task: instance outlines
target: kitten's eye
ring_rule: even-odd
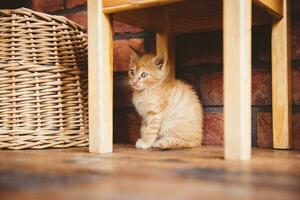
[[[143,72],[141,75],[142,78],[145,78],[149,75],[147,73]]]
[[[131,68],[129,72],[130,74],[130,75],[134,76],[134,70],[132,69]]]

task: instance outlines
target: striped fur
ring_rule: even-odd
[[[132,53],[129,74],[129,84],[133,90],[133,96],[132,100],[139,114],[142,118],[141,137],[136,143],[136,147],[144,149],[154,147],[164,149],[189,148],[200,146],[202,138],[202,123],[203,115],[200,101],[191,86],[179,80],[175,80],[167,75],[169,70],[166,64],[166,60],[161,56],[157,56],[148,54],[140,57],[133,49]]]

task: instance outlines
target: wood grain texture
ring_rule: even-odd
[[[251,7],[252,9],[251,0],[238,0],[234,1],[230,0],[224,0],[223,4],[224,8],[223,26],[224,57],[224,136],[225,159],[232,160],[247,160],[251,158]]]
[[[147,28],[147,29],[155,32],[160,31],[161,26],[160,25],[157,20],[157,9],[151,8],[145,8],[145,9],[129,11],[127,11],[115,13],[113,15],[114,20],[121,21],[121,22],[135,26]]]
[[[155,16],[158,23],[159,31],[156,35],[156,53],[159,54],[164,55],[167,61],[167,64],[169,68],[169,78],[175,79],[175,38],[173,32],[170,31],[170,16],[168,10],[164,9],[162,9],[161,8],[159,17]]]
[[[86,199],[90,200],[103,199],[143,199],[147,200],[158,199],[189,199],[194,200],[203,199],[208,200],[212,199],[233,200],[254,200],[278,199],[298,200],[300,195],[300,151],[283,151],[267,149],[253,149],[253,157],[251,161],[242,163],[223,160],[223,148],[205,146],[194,149],[165,151],[155,150],[139,150],[127,145],[114,145],[114,154],[89,154],[87,148],[76,148],[61,150],[15,151],[0,151],[0,195],[3,200],[36,199],[51,200]]]
[[[113,13],[118,12],[144,8],[160,6],[168,4],[173,4],[177,2],[183,1],[185,0],[103,0],[103,12],[106,13]]]
[[[103,153],[112,152],[113,124],[113,99],[112,95],[113,81],[112,47],[112,28],[110,16],[103,13],[102,10],[102,0],[88,0],[88,50],[89,54],[88,61],[88,69],[89,81],[88,85],[89,93],[89,148],[90,152]]]
[[[191,0],[187,1],[173,5],[167,7],[170,13],[170,24],[171,22],[170,28],[172,32],[179,33],[197,32],[208,31],[212,31],[217,30],[222,28],[222,0],[205,1],[207,0]]]
[[[203,0],[190,0],[188,1],[184,1],[173,4],[169,4],[162,7],[157,8],[153,7],[134,10],[125,11],[114,13],[114,19],[121,21],[125,23],[159,32],[161,20],[156,20],[156,18],[162,19],[163,17],[162,12],[158,11],[163,9],[169,12],[169,31],[175,34],[178,34],[194,32],[201,32],[214,31],[222,29],[222,18],[223,14],[222,9],[222,0],[215,0],[211,1]],[[259,6],[254,3],[254,7],[252,15],[253,17],[253,25],[258,25],[267,24],[272,22],[272,16]]]
[[[280,149],[288,149],[292,147],[292,100],[291,67],[291,30],[289,6],[289,0],[283,0],[284,3],[283,8],[283,18],[280,20],[273,23],[272,30],[272,100],[273,122],[273,147]]]
[[[283,4],[284,0],[253,0],[254,3],[264,8],[274,17],[279,19],[280,18],[284,15],[283,10]]]
[[[223,26],[222,22],[223,12],[222,8],[223,2],[222,0],[215,0],[211,1],[203,0],[191,0],[172,5],[168,5],[166,9],[168,9],[170,13],[170,27],[171,31],[177,33],[177,34],[195,32],[204,32],[220,30]],[[254,5],[254,9],[252,9],[252,25],[261,25],[271,23],[272,19],[269,14],[262,9],[256,5]]]

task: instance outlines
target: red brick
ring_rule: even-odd
[[[224,127],[223,129],[224,124],[223,117],[223,113],[205,113],[204,115],[204,119],[203,126],[204,124],[203,131],[203,139],[202,144],[205,145],[223,145]]]
[[[113,21],[113,27],[114,33],[124,34],[125,33],[135,33],[144,31],[144,29],[134,26],[133,26],[126,24],[123,23],[118,21]]]
[[[83,5],[87,3],[87,0],[67,0],[66,7],[69,9],[79,6]]]
[[[128,80],[127,76],[120,76],[116,77],[115,75],[114,80],[114,106],[131,106],[132,104],[131,100],[132,96],[132,92],[128,85]]]
[[[293,114],[293,147],[297,149],[300,149],[300,113],[297,113]]]
[[[130,50],[129,45],[130,45],[134,47],[141,53],[145,52],[144,47],[144,39],[130,39],[128,40],[118,40],[114,41],[113,46],[113,56],[114,70],[117,71],[127,71],[130,59]]]
[[[140,133],[141,119],[136,112],[126,113],[118,111],[114,113],[114,142],[117,143],[131,143],[131,144],[135,143],[138,138],[140,137]]]
[[[177,37],[176,45],[177,65],[180,66],[191,66],[206,63],[218,63],[216,64],[222,63],[222,36],[221,32],[210,32],[208,33],[204,33],[188,34],[182,35]]]
[[[292,25],[292,59],[295,60],[300,60],[300,20],[293,22]]]
[[[223,73],[219,72],[213,72],[211,73],[204,73],[201,75],[200,88],[201,100],[204,105],[223,105]],[[252,105],[271,105],[271,74],[269,71],[261,70],[257,70],[252,72]]]
[[[257,143],[258,147],[268,148],[272,148],[273,144],[272,123],[272,113],[266,112],[258,112],[257,115]]]
[[[293,84],[293,93],[292,91],[293,97],[293,104],[300,105],[300,68],[297,68],[293,70],[293,80],[292,78]]]
[[[66,17],[71,20],[81,25],[86,28],[87,28],[87,11],[81,11],[79,12],[66,14],[65,17]]]
[[[114,141],[118,143],[133,143],[139,138],[140,134],[141,119],[136,112],[129,113],[125,113],[118,111],[114,113]],[[223,113],[205,113],[204,116],[203,141],[203,145],[223,145],[223,136],[224,132],[223,125]],[[267,148],[272,148],[272,113],[266,112],[257,112],[257,141],[258,147]],[[293,114],[293,138],[294,148],[300,149],[300,113]]]
[[[136,112],[132,113],[124,113],[118,112],[114,115],[115,121],[114,128],[115,142],[133,143],[140,137],[140,133],[141,119]],[[204,117],[203,140],[202,145],[223,145],[223,113],[205,113]]]
[[[200,88],[201,100],[203,105],[223,105],[223,73],[219,72],[214,72],[212,73],[205,73],[201,74]]]
[[[141,119],[136,112],[128,113],[124,113],[117,111],[114,115],[114,141],[117,143],[133,143],[140,137],[140,133]],[[204,117],[203,140],[202,145],[223,145],[223,113],[205,113]]]
[[[62,10],[64,9],[64,5],[63,0],[32,0],[32,9],[36,11],[47,12],[51,12],[55,11]]]
[[[272,95],[271,76],[271,72],[269,71],[261,70],[257,70],[252,72],[252,105],[271,105],[272,101]]]

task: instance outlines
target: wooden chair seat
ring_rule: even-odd
[[[224,63],[224,99],[225,143],[225,159],[244,160],[250,159],[251,154],[251,25],[272,24],[272,72],[273,140],[274,148],[287,149],[291,147],[291,80],[290,43],[290,23],[289,0],[210,0],[88,0],[89,64],[89,117],[90,151],[102,153],[112,151],[112,115],[113,111],[112,100],[112,75],[113,71],[112,58],[112,18],[125,23],[149,29],[157,33],[157,53],[163,53],[167,55],[169,64],[174,74],[175,68],[174,35],[184,33],[210,31],[223,29]]]

